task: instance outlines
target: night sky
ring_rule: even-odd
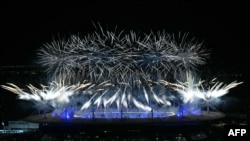
[[[111,30],[117,25],[119,30],[132,30],[144,32],[149,32],[151,29],[155,31],[164,30],[170,33],[189,32],[190,36],[196,37],[199,41],[203,41],[206,48],[212,49],[211,58],[219,62],[244,67],[248,67],[248,36],[247,29],[249,25],[247,23],[249,16],[246,4],[242,3],[215,3],[209,2],[205,3],[189,2],[180,1],[176,2],[145,2],[136,0],[136,2],[112,2],[107,3],[103,2],[69,3],[63,2],[58,3],[28,2],[12,2],[2,1],[1,6],[1,65],[20,65],[33,63],[36,56],[36,50],[41,47],[44,43],[51,42],[53,37],[61,37],[79,33],[85,35],[94,31],[93,22],[100,22],[104,27],[108,26]]]
[[[101,2],[95,1],[82,3],[50,2],[19,2],[1,1],[1,39],[0,66],[25,65],[34,64],[36,57],[36,51],[46,43],[50,43],[54,38],[61,37],[66,37],[72,34],[78,34],[85,35],[94,31],[92,22],[96,23],[100,22],[103,26],[113,30],[117,24],[118,30],[133,30],[147,33],[151,30],[155,31],[164,30],[169,33],[188,32],[190,36],[196,37],[198,41],[204,41],[205,48],[211,49],[211,54],[208,63],[214,71],[218,70],[233,73],[242,74],[247,81],[244,87],[248,89],[249,83],[249,69],[250,65],[249,60],[249,26],[248,22],[250,13],[246,3],[236,3],[230,2],[224,3],[191,1],[187,2],[183,1],[171,2],[146,2],[138,1],[132,2],[121,1],[119,2]]]

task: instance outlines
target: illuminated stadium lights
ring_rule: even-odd
[[[196,81],[197,78],[193,76],[198,66],[205,64],[209,54],[205,48],[193,38],[189,39],[187,34],[179,34],[176,36],[164,32],[145,34],[142,36],[132,31],[128,32],[130,33],[106,31],[99,25],[100,32],[95,32],[81,38],[75,35],[66,40],[59,40],[46,44],[38,52],[38,63],[45,68],[48,74],[52,76],[48,85],[41,85],[39,89],[31,84],[27,85],[28,90],[24,90],[13,84],[1,85],[3,88],[19,95],[19,99],[28,100],[34,102],[37,108],[48,107],[52,108],[52,115],[66,119],[77,117],[87,118],[161,118],[175,115],[180,116],[201,114],[201,103],[205,102],[208,107],[220,97],[228,93],[229,89],[233,88],[242,83],[235,81],[227,85],[221,82],[216,82],[215,79],[203,86],[206,81]],[[178,100],[179,104],[175,105]]]

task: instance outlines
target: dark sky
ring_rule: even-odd
[[[246,71],[245,68],[250,66],[248,60],[249,35],[247,29],[250,26],[247,24],[249,17],[247,3],[236,3],[230,2],[224,3],[206,2],[198,3],[195,1],[187,2],[183,1],[171,2],[142,2],[144,1],[128,2],[124,1],[120,2],[100,2],[96,1],[81,3],[70,3],[62,2],[58,3],[40,2],[11,2],[6,0],[1,2],[1,58],[0,65],[4,66],[9,65],[21,65],[32,64],[36,58],[36,50],[41,47],[44,43],[51,42],[53,37],[64,36],[79,33],[83,35],[94,31],[92,21],[96,23],[99,22],[105,26],[109,26],[111,30],[117,25],[119,30],[132,30],[144,32],[148,32],[151,30],[164,30],[171,33],[184,32],[189,32],[190,36],[196,37],[199,41],[203,41],[206,48],[212,49],[211,54],[212,62],[219,64],[241,69],[241,71]]]

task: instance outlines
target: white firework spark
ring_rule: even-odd
[[[202,65],[206,63],[205,60],[210,56],[206,49],[202,48],[202,43],[198,43],[194,39],[188,40],[188,34],[180,34],[176,37],[173,35],[163,32],[144,34],[144,38],[138,37],[139,35],[132,31],[127,34],[122,32],[118,33],[109,31],[104,31],[100,25],[99,27],[101,33],[96,32],[81,38],[73,34],[68,40],[62,40],[54,41],[49,44],[45,44],[45,47],[41,48],[38,53],[39,58],[38,63],[45,67],[48,72],[60,78],[70,79],[74,77],[77,70],[81,70],[82,75],[92,82],[99,82],[109,80],[114,83],[121,82],[132,84],[138,80],[133,78],[143,79],[141,78],[146,76],[144,75],[153,77],[158,76],[158,78],[166,78],[169,71],[170,72],[175,72],[179,69],[189,69],[196,68],[197,65]],[[151,74],[157,74],[154,76]]]
[[[25,91],[14,84],[10,83],[6,83],[9,85],[1,85],[1,87],[12,92],[16,94],[18,94],[18,98],[24,100],[28,100],[33,102],[36,104],[41,105],[45,105],[50,106],[55,108],[56,107],[60,105],[66,104],[70,102],[70,97],[75,94],[75,92],[81,89],[88,89],[88,87],[92,84],[90,83],[81,84],[79,83],[74,85],[66,86],[63,85],[59,83],[53,82],[47,86],[41,85],[41,89],[38,88],[32,85],[31,84],[27,85],[28,89],[29,92],[25,92]],[[57,105],[54,104],[56,103]]]
[[[184,75],[184,79],[176,81],[178,83],[171,83],[165,80],[178,78],[184,74],[180,73],[184,70],[196,70],[197,66],[206,64],[206,60],[209,56],[208,50],[204,49],[202,43],[198,43],[195,39],[188,39],[188,34],[180,34],[176,37],[163,31],[155,33],[151,32],[142,37],[138,34],[132,31],[128,33],[104,30],[100,25],[99,27],[100,32],[96,32],[87,35],[82,38],[73,34],[69,39],[56,40],[46,44],[38,52],[38,63],[44,67],[49,75],[52,75],[53,82],[47,86],[41,85],[41,89],[29,84],[26,91],[11,83],[7,83],[7,85],[1,85],[1,87],[18,95],[19,99],[32,101],[41,105],[50,106],[59,111],[66,107],[74,107],[76,112],[82,112],[102,109],[106,110],[115,108],[119,111],[124,108],[127,110],[135,108],[147,112],[155,110],[154,108],[162,106],[172,106],[171,100],[180,98],[168,91],[160,92],[163,88],[160,83],[177,91],[182,97],[183,103],[192,103],[200,99],[208,102],[216,98],[218,98],[228,93],[229,89],[233,88],[242,83],[235,81],[227,85],[221,82],[216,82],[215,79],[210,82],[211,86],[205,89],[202,80],[196,81],[189,71]],[[84,83],[76,83],[74,82],[83,82]]]
[[[171,83],[167,81],[161,80],[161,83],[165,85],[165,86],[169,86],[182,95],[184,104],[185,103],[191,103],[197,100],[197,99],[201,99],[208,102],[214,98],[218,98],[228,93],[230,89],[235,87],[243,83],[244,82],[240,82],[234,81],[228,84],[224,84],[223,82],[216,81],[216,78],[209,82],[210,86],[207,87],[209,88],[204,88],[203,82],[204,84],[205,80],[200,80],[196,81],[194,75],[193,77],[190,71],[188,71],[187,70],[185,79],[183,81],[179,81],[176,83]]]
[[[68,40],[62,40],[54,41],[49,44],[45,44],[45,47],[40,49],[38,53],[39,58],[38,63],[45,67],[48,73],[52,73],[55,79],[57,78],[69,82],[75,78],[76,73],[81,73],[80,76],[94,83],[101,83],[107,81],[111,81],[112,87],[116,87],[116,90],[110,90],[107,86],[105,94],[100,93],[96,95],[93,94],[91,98],[85,102],[80,110],[85,110],[94,104],[98,108],[103,105],[103,107],[108,107],[116,103],[118,109],[123,106],[127,109],[132,102],[136,108],[141,109],[143,106],[134,97],[139,97],[132,92],[131,94],[131,89],[136,89],[143,96],[147,106],[155,102],[156,103],[166,105],[171,105],[165,96],[159,96],[155,93],[153,85],[152,87],[147,84],[163,78],[167,79],[172,72],[178,72],[177,69],[192,69],[199,65],[206,64],[205,59],[209,57],[207,50],[202,48],[202,43],[197,43],[194,39],[188,40],[188,34],[180,34],[176,37],[173,35],[161,32],[146,34],[145,33],[143,39],[136,32],[130,31],[127,35],[122,31],[118,33],[110,31],[105,31],[99,24],[99,29],[100,33],[96,32],[93,33],[81,38],[73,34]]]

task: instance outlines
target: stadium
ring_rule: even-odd
[[[45,79],[45,83],[25,84],[24,88],[12,83],[7,83],[0,86],[3,88],[17,95],[18,99],[29,102],[36,111],[23,119],[25,121],[40,124],[40,130],[47,132],[52,132],[58,129],[63,130],[62,133],[69,132],[69,130],[80,132],[81,131],[92,133],[102,132],[99,127],[105,128],[109,132],[114,133],[121,128],[126,132],[137,132],[141,135],[150,132],[149,136],[156,136],[151,134],[153,134],[168,130],[172,128],[174,132],[182,132],[189,129],[195,139],[202,136],[202,140],[207,136],[199,131],[205,131],[209,134],[206,128],[211,121],[218,121],[226,116],[225,114],[217,110],[216,106],[223,100],[220,98],[229,93],[229,90],[243,83],[235,80],[228,83],[219,81],[216,77],[203,80],[199,70],[204,65],[209,57],[209,50],[204,48],[203,44],[189,37],[187,33],[170,34],[163,31],[140,34],[133,31],[121,31],[104,29],[99,25],[94,25],[97,31],[82,37],[73,34],[67,39],[59,39],[46,44],[37,51],[37,56],[36,60],[37,64],[43,68],[46,75]],[[185,140],[182,134],[175,134],[165,138]]]

